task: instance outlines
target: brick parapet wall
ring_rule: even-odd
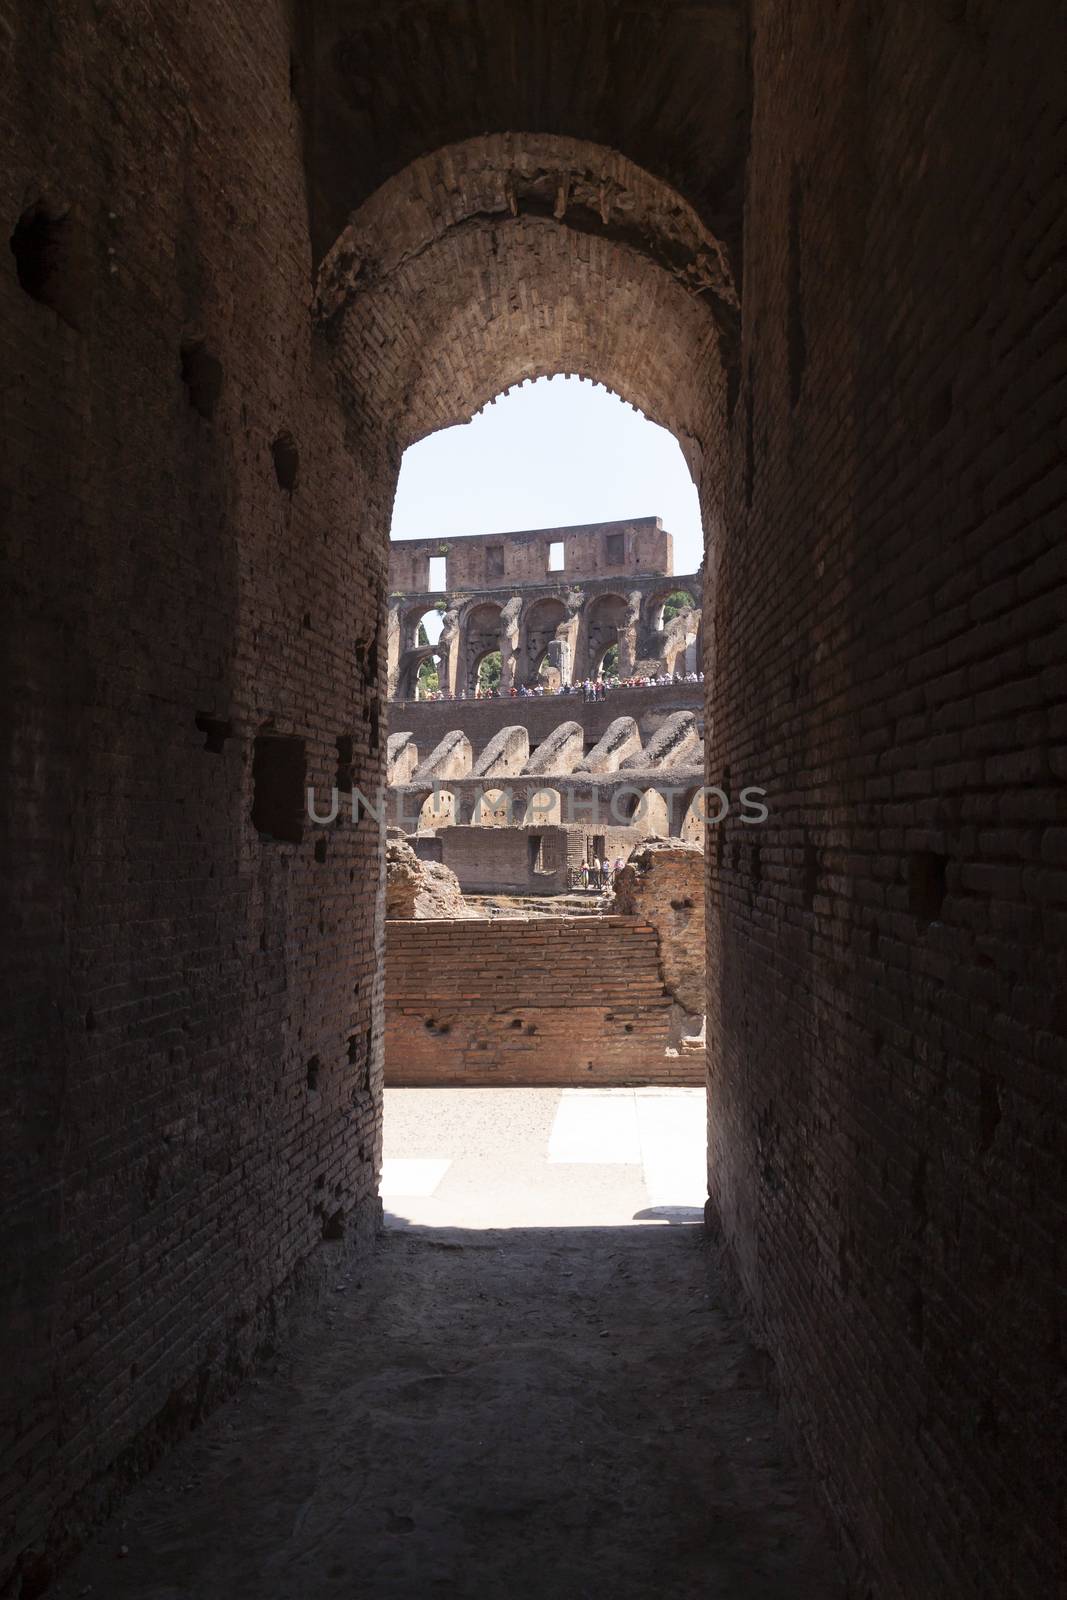
[[[386,1082],[393,1085],[695,1084],[704,1082],[703,1051],[667,1055],[672,1007],[660,973],[656,930],[634,917],[594,917],[392,922],[387,923],[386,1015]]]

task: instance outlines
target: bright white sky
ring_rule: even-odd
[[[403,458],[393,513],[392,539],[485,534],[658,515],[674,538],[674,571],[682,574],[697,570],[703,546],[697,494],[676,439],[599,385],[560,375],[520,387],[486,407],[471,423],[437,432],[408,449]]]

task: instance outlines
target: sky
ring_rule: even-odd
[[[468,424],[437,432],[409,448],[403,457],[393,514],[393,539],[486,534],[658,515],[674,539],[674,571],[685,574],[698,568],[703,546],[697,494],[676,439],[599,385],[559,375],[517,388],[488,406]]]

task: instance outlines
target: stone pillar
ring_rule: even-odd
[[[387,614],[387,698],[396,699],[400,657],[403,644],[401,636],[401,600],[394,600],[389,603]]]
[[[462,659],[461,650],[461,636],[456,610],[450,609],[443,614],[442,629],[438,646],[441,656],[441,691],[453,699],[457,696],[460,685]]]
[[[579,592],[574,591],[568,601],[569,616],[566,622],[561,624],[557,630],[557,637],[566,637],[570,657],[569,674],[565,681],[572,684],[585,679],[588,674],[588,632],[586,616],[587,604]]]
[[[521,623],[522,615],[522,598],[514,595],[504,606],[501,619],[501,633],[499,646],[501,657],[501,689],[508,690],[524,679],[527,670]]]
[[[632,591],[628,598],[628,612],[624,623],[618,630],[618,672],[620,677],[632,676],[638,655],[637,646],[641,612],[642,596],[641,591]]]

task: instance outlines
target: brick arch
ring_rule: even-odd
[[[551,596],[546,596],[531,603],[525,613],[522,623],[527,678],[532,681],[536,678],[542,663],[556,637],[558,628],[567,622],[569,613],[563,601]]]
[[[583,628],[586,645],[582,671],[595,675],[599,672],[604,658],[613,645],[621,644],[630,610],[628,599],[620,593],[610,591],[594,596],[584,607]],[[620,660],[623,653],[620,649]]]
[[[662,612],[664,604],[668,597],[675,592],[684,591],[692,597],[695,609],[699,610],[702,597],[702,585],[699,580],[699,575],[683,574],[664,579],[663,583],[648,592],[642,601],[642,624],[651,632],[658,632],[663,629]]]
[[[400,700],[416,699],[416,683],[420,669],[427,661],[436,660],[438,664],[439,676],[443,684],[446,665],[446,655],[438,644],[413,648],[403,653],[398,664],[396,697]]]
[[[477,687],[478,671],[482,661],[495,651],[503,651],[503,607],[493,602],[477,601],[460,614],[460,625],[462,685],[468,695],[473,695]]]
[[[465,421],[502,391],[527,380],[567,371],[597,380],[676,435],[697,481],[719,446],[727,369],[733,371],[737,337],[737,294],[724,249],[678,192],[607,146],[555,136],[509,134],[478,137],[424,156],[384,185],[355,213],[322,264],[316,295],[316,318],[338,353],[341,383],[361,428],[379,428],[394,452],[440,428]]]
[[[297,8],[302,23],[295,56],[297,103],[315,114],[306,118],[305,151],[314,256],[320,261],[352,213],[396,171],[446,144],[518,127],[565,131],[578,139],[614,143],[635,161],[684,189],[701,216],[737,251],[740,243],[743,170],[749,123],[750,59],[745,7],[737,0],[682,6],[662,0],[623,5],[617,0],[526,0],[520,5],[471,5],[468,0],[404,0],[404,5],[353,5],[350,0],[317,0],[316,6]]]

